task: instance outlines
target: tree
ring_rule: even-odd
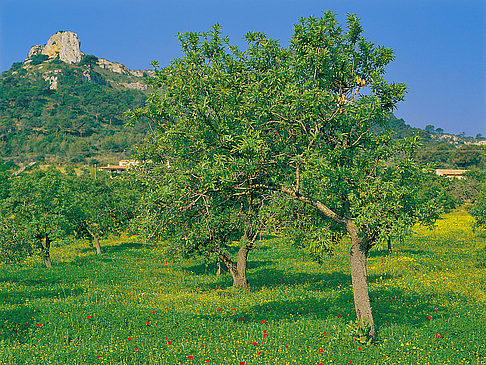
[[[75,220],[78,222],[77,233],[92,238],[98,255],[102,253],[101,249],[100,240],[110,233],[120,232],[123,228],[127,227],[128,223],[134,216],[134,208],[137,204],[137,189],[130,189],[130,180],[120,177],[114,178],[110,178],[105,174],[101,174],[97,179],[93,179],[90,175],[86,173],[76,179],[74,183],[74,189],[78,215]]]
[[[11,179],[9,195],[4,204],[4,208],[10,218],[8,230],[17,232],[17,236],[30,243],[34,243],[33,249],[37,249],[41,254],[47,267],[52,267],[50,255],[50,248],[53,240],[62,238],[74,231],[75,221],[73,217],[75,207],[71,188],[72,184],[69,178],[56,169],[51,168],[46,171],[36,170],[30,173],[25,173]]]
[[[172,194],[171,199],[145,204],[146,210],[164,218],[158,222],[160,231],[171,230],[179,220],[201,217],[196,214],[185,216],[186,211],[205,198],[214,202],[205,209],[220,218],[224,207],[229,212],[244,211],[248,201],[258,201],[258,208],[248,209],[265,225],[269,220],[269,208],[274,196],[308,208],[303,211],[310,227],[318,225],[322,243],[342,234],[350,236],[350,267],[357,318],[372,340],[375,334],[366,274],[366,261],[370,248],[392,236],[401,236],[407,228],[419,221],[431,224],[441,210],[441,205],[433,196],[419,197],[420,183],[426,173],[413,162],[412,157],[417,138],[395,142],[386,127],[392,108],[405,97],[405,85],[384,81],[385,66],[395,57],[390,49],[376,45],[362,37],[362,29],[356,16],[349,14],[344,32],[331,12],[327,12],[320,18],[303,18],[295,27],[289,47],[283,47],[260,32],[247,33],[248,49],[243,51],[230,44],[217,25],[208,33],[188,33],[179,36],[184,54],[165,69],[156,69],[151,84],[156,90],[143,108],[132,113],[134,118],[147,117],[158,125],[155,135],[147,140],[141,158],[153,164],[142,177],[149,184],[151,196]],[[297,229],[302,223],[302,215],[285,214]],[[226,226],[232,233],[246,230],[236,225]],[[204,222],[190,226],[189,236]],[[221,237],[230,233],[215,230],[214,235]],[[186,189],[192,178],[193,191]],[[185,201],[177,200],[182,196],[188,196]],[[243,196],[247,202],[238,201]]]

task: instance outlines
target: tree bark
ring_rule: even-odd
[[[217,267],[216,276],[220,276],[222,271],[221,262],[219,261],[217,261]]]
[[[390,255],[392,252],[391,239],[389,236],[387,240],[388,255]]]
[[[102,253],[101,250],[99,239],[99,237],[95,235],[94,237],[93,235],[94,242],[97,252],[98,255]]]
[[[44,257],[44,261],[46,265],[47,268],[51,268],[52,266],[50,255],[50,249],[51,241],[49,238],[47,232],[45,235],[45,245],[43,249]]]
[[[92,230],[87,229],[87,230],[92,237],[94,241],[95,246],[97,251],[97,254],[101,254],[102,253],[101,250],[99,238],[99,236],[91,231]]]
[[[358,231],[352,222],[347,224],[347,230],[351,237],[350,262],[350,266],[354,300],[355,308],[357,319],[364,328],[367,324],[369,327],[369,331],[367,335],[373,342],[376,333],[371,309],[367,279],[367,255],[370,247],[367,239],[358,236]]]
[[[225,254],[220,254],[220,259],[224,262],[232,276],[233,280],[233,286],[241,288],[248,289],[249,285],[246,275],[247,263],[247,259],[248,253],[250,249],[246,244],[240,247],[238,253],[237,262],[235,263],[233,259],[229,255]]]

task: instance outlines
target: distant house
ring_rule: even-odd
[[[437,175],[441,176],[445,176],[451,178],[464,179],[464,173],[468,170],[450,169],[437,169],[436,172]]]
[[[133,160],[120,160],[118,165],[112,165],[108,164],[108,166],[103,166],[99,167],[99,170],[104,171],[114,172],[118,173],[123,172],[129,169],[134,166],[137,166],[139,163],[139,161]]]

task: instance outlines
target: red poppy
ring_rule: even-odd
[[[28,325],[28,322],[25,322],[25,325]]]
[[[285,348],[288,348],[289,346],[290,345],[285,345]]]
[[[435,308],[434,311],[437,312],[438,310],[438,308]]]
[[[261,354],[261,352],[259,351],[255,354],[258,356],[262,355]]]
[[[87,319],[91,319],[91,317],[93,316],[89,315],[88,314]]]
[[[265,320],[261,320],[260,323],[263,324],[265,323]]]
[[[136,347],[134,351],[138,351],[138,347],[137,349]]]
[[[442,335],[438,334],[437,333],[436,338],[441,338],[441,336]]]
[[[269,335],[265,334],[264,333],[263,338],[265,338]]]
[[[323,353],[324,350],[321,348],[319,348],[318,351],[319,353]]]
[[[218,308],[218,311],[222,311],[222,308]]]
[[[101,357],[102,356],[97,356],[97,359],[100,359]]]
[[[426,317],[429,319],[432,319],[432,317],[430,316]]]
[[[322,333],[325,335],[328,333],[325,331]]]
[[[151,314],[155,314],[155,311],[152,311]]]
[[[235,311],[235,308],[232,308],[233,311]]]
[[[244,318],[243,316],[241,319],[242,321],[246,319]]]
[[[245,365],[245,361],[241,361],[240,364],[241,365]]]
[[[131,337],[127,337],[127,340],[130,341],[131,339]]]
[[[168,345],[171,345],[172,343],[172,341],[168,341]]]
[[[266,334],[267,332],[267,330],[263,330],[263,333]]]
[[[349,363],[352,364],[352,360],[349,360]]]
[[[336,316],[339,318],[340,318],[343,316],[341,315]]]
[[[168,308],[169,307],[165,307],[166,311]]]
[[[211,361],[208,359],[206,359],[205,362],[208,363]],[[201,294],[202,294],[202,293],[201,292]]]
[[[201,347],[204,348],[206,346],[203,344],[201,344]]]
[[[251,343],[254,345],[258,345],[258,342],[255,341]]]
[[[363,350],[359,347],[357,347],[357,350],[359,351]]]
[[[148,321],[147,320],[146,325],[149,325],[150,321]]]
[[[163,337],[166,339],[164,340],[168,340],[168,337],[167,336]]]
[[[189,360],[193,360],[194,357],[191,355],[189,355],[188,358]]]
[[[41,323],[37,324],[37,327],[42,327],[43,325],[44,324],[39,324]]]
[[[309,309],[309,312],[312,312],[312,309]]]
[[[323,363],[321,362],[319,362],[318,365],[323,365]]]

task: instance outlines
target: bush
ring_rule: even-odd
[[[46,55],[41,54],[37,54],[30,57],[31,63],[33,65],[37,65],[47,60],[48,60],[49,57]]]

